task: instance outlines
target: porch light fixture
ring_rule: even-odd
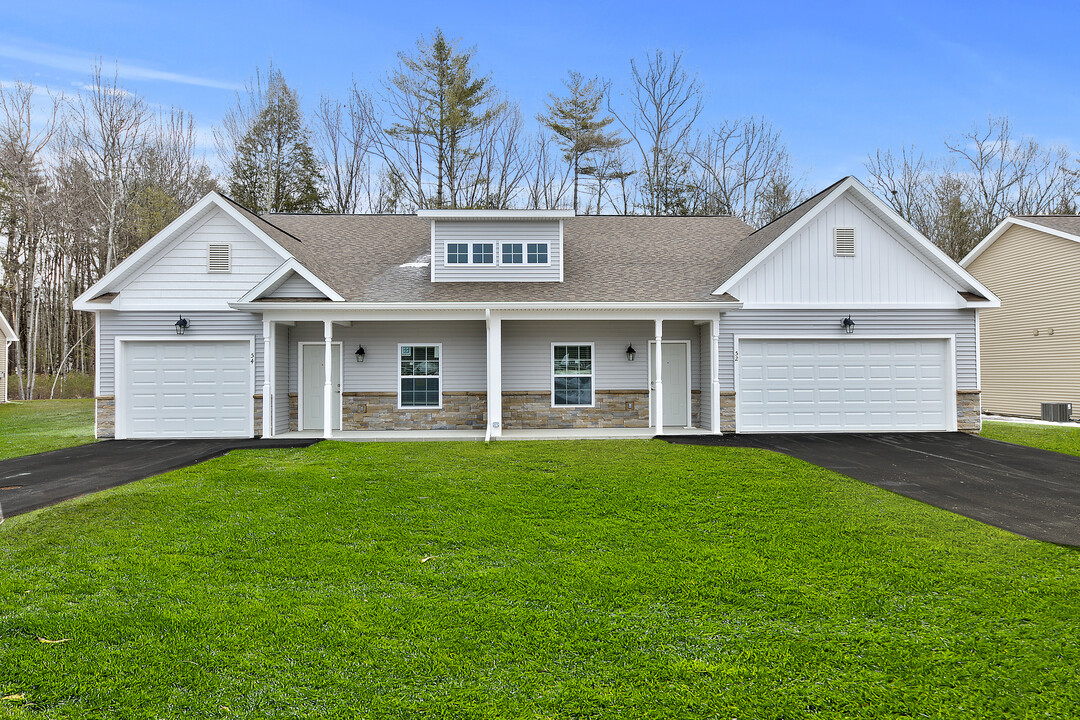
[[[360,344],[355,352],[356,360],[359,363],[363,363],[365,359],[366,353],[364,347]]]
[[[855,324],[850,315],[842,320],[842,327],[845,333],[850,334],[854,333]]]
[[[636,351],[632,344],[629,344],[626,349],[625,353],[628,361],[634,361],[636,353]]]
[[[178,320],[174,324],[174,328],[177,335],[184,335],[189,326],[189,320],[183,318],[181,314]]]

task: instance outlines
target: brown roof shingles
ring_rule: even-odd
[[[1080,237],[1080,216],[1076,215],[1029,215],[1025,216],[1014,216],[1018,219],[1041,225],[1050,229]]]

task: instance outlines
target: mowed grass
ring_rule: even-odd
[[[1080,561],[1077,551],[1021,538],[788,458],[761,451],[680,446],[657,441],[322,444],[303,450],[247,451],[9,520],[0,527],[0,698],[0,715],[21,718],[868,718],[1075,717],[1080,703]]]
[[[93,400],[33,400],[0,404],[0,460],[94,442],[94,411]]]
[[[980,433],[982,437],[1073,455],[1080,456],[1080,427],[1049,426],[1023,423],[995,422],[984,422]]]

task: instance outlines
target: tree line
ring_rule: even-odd
[[[96,64],[82,92],[56,95],[24,83],[0,86],[0,305],[19,335],[8,370],[18,381],[13,396],[32,397],[40,373],[93,372],[93,318],[71,310],[72,300],[211,189],[218,189],[256,212],[408,213],[428,208],[571,208],[580,214],[735,215],[757,228],[780,216],[811,194],[777,128],[760,116],[705,123],[705,89],[681,53],[656,51],[629,61],[629,74],[614,93],[612,80],[570,71],[536,117],[526,118],[518,103],[499,89],[492,75],[477,66],[476,51],[436,30],[401,53],[375,86],[352,85],[342,96],[321,96],[305,114],[299,94],[274,65],[253,75],[213,131],[216,156],[212,164],[201,151],[194,119],[182,108],[156,110]],[[945,143],[941,158],[908,149],[875,151],[865,165],[871,188],[955,259],[961,256],[1007,213],[1075,212],[1078,178],[1068,149],[1044,146],[1017,134],[1007,119],[993,119]]]

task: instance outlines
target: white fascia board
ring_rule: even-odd
[[[1080,242],[1080,236],[1075,235],[1020,218],[1012,217],[1007,217],[996,226],[987,237],[972,249],[960,262],[961,267],[966,268],[1012,226],[1018,226],[1041,232],[1049,235],[1076,242]]]
[[[575,212],[571,210],[450,210],[429,209],[417,211],[417,217],[444,220],[554,220],[575,217]]]
[[[488,312],[499,312],[504,319],[517,318],[587,319],[592,318],[696,320],[710,318],[717,314],[741,308],[741,303],[702,302],[696,303],[510,303],[503,302],[481,303],[273,303],[256,302],[252,303],[229,303],[233,309],[262,314],[267,319],[323,320],[344,317],[351,319],[484,319]]]
[[[290,272],[298,274],[324,295],[331,301],[340,302],[345,300],[324,282],[300,263],[295,257],[291,257],[266,276],[262,281],[240,298],[237,302],[242,303],[253,302],[268,293],[273,292],[287,277]]]
[[[286,261],[294,256],[236,210],[231,204],[215,192],[211,191],[152,238],[134,252],[79,296],[73,304],[74,309],[93,311],[100,308],[85,305],[91,300],[125,281],[158,252],[169,245],[174,238],[205,213],[212,206],[218,207],[254,236],[265,244],[273,252]]]
[[[13,328],[3,315],[0,315],[0,334],[5,338],[8,343],[14,342],[18,342],[18,338]]]
[[[832,203],[852,186],[853,178],[848,178],[831,193],[817,203],[815,209],[807,213],[748,262],[711,294],[716,295],[723,295],[749,274],[817,216],[821,208],[826,207]]]

